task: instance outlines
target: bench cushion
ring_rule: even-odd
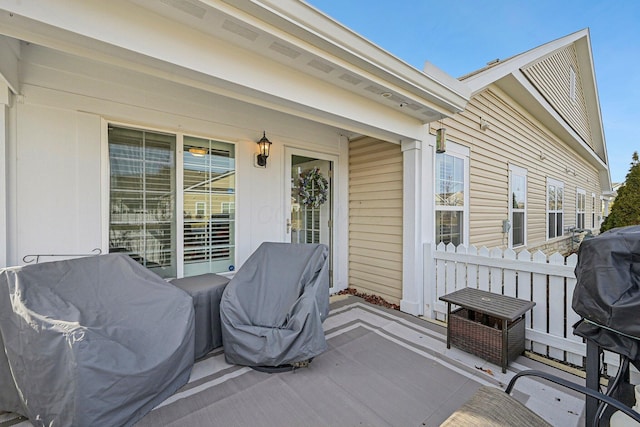
[[[500,389],[494,387],[482,386],[473,397],[449,417],[441,426],[457,427],[466,426],[472,427],[480,426],[511,427],[515,426],[524,427],[551,427],[551,425],[520,402]]]

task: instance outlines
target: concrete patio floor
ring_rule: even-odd
[[[446,349],[446,330],[443,326],[393,310],[369,304],[354,296],[332,297],[332,311],[324,325],[329,345],[328,351],[316,357],[309,367],[290,372],[267,374],[246,367],[230,365],[224,361],[223,348],[215,350],[195,365],[189,383],[138,422],[136,426],[354,426],[437,426],[474,394],[481,384],[504,388],[515,373],[530,368],[548,371],[584,385],[582,378],[522,356],[512,363],[504,375],[499,367],[455,348]],[[544,382],[524,378],[517,382],[515,396],[553,425],[565,427],[583,425],[582,413],[584,402],[582,397]],[[28,421],[12,422],[6,414],[0,416],[0,426],[29,426]]]

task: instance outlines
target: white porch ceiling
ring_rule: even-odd
[[[468,88],[452,77],[441,82],[442,76],[427,75],[404,63],[305,3],[301,1],[262,1],[228,0],[222,1],[200,0],[131,0],[133,3],[207,34],[230,42],[266,57],[392,108],[396,109],[425,123],[462,111],[468,99]]]
[[[219,1],[211,0],[111,0],[107,2],[89,0],[48,3],[46,7],[0,0],[0,34],[65,52],[143,72],[324,123],[347,130],[353,134],[363,133],[396,142],[404,138],[419,138],[421,125],[461,111],[469,100],[466,86],[444,74],[422,72],[404,63],[301,1],[283,0],[277,2],[236,0]],[[304,82],[316,82],[313,91]],[[245,80],[235,78],[245,72]],[[234,66],[240,71],[225,70]],[[312,76],[310,81],[300,76]]]

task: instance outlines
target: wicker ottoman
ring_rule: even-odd
[[[524,351],[525,337],[525,323],[522,317],[507,323],[507,329],[506,344],[503,340],[502,332],[503,322],[499,319],[481,314],[464,308],[451,312],[448,326],[451,330],[450,337],[450,345],[478,356],[488,361],[504,368]],[[506,346],[507,354],[506,363],[503,367],[503,346]]]
[[[524,351],[525,331],[525,315],[536,303],[472,288],[464,288],[439,298],[448,303],[447,348],[454,346],[498,365],[505,373],[509,362],[513,360]],[[454,311],[450,310],[452,304],[462,307]]]

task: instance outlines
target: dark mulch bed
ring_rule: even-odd
[[[339,292],[338,291],[338,295],[353,295],[362,298],[369,303],[377,305],[396,310],[400,310],[400,305],[390,303],[383,298],[379,296],[360,292],[353,288],[348,288]]]

